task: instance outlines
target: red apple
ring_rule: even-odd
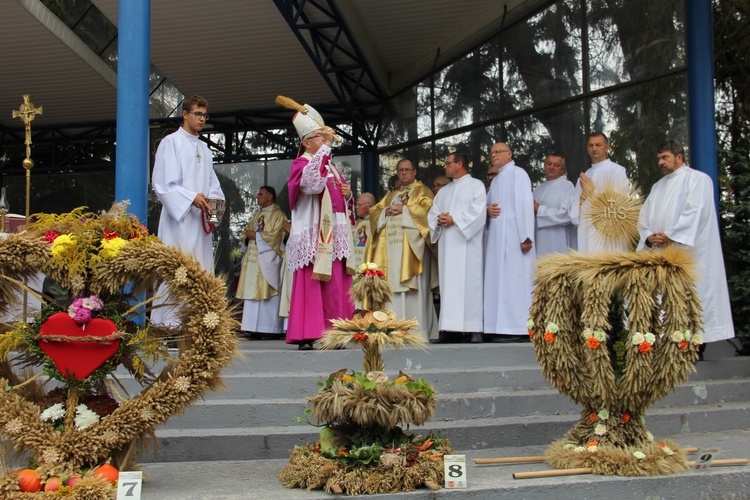
[[[69,477],[65,483],[66,486],[74,487],[77,483],[81,478],[81,477],[77,475],[73,475]]]
[[[46,482],[44,486],[44,492],[53,492],[58,490],[62,485],[62,480],[58,477],[50,477]]]

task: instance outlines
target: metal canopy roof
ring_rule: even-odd
[[[260,117],[253,122],[262,127],[289,126],[292,112],[275,107],[274,98],[279,93],[335,114],[341,121],[354,120],[353,112],[368,120],[377,119],[379,100],[389,98],[428,76],[433,69],[447,64],[513,22],[541,6],[549,0],[329,0],[281,0],[269,1],[235,0],[151,0],[151,61],[184,95],[199,94],[208,99],[212,116],[241,114]],[[22,142],[22,122],[11,118],[11,110],[18,109],[24,94],[30,94],[33,103],[44,108],[43,114],[35,118],[33,129],[55,128],[76,131],[96,123],[116,121],[116,74],[37,0],[10,0],[2,3],[0,22],[0,129]],[[361,56],[361,65],[375,94],[356,90],[347,103],[337,90],[334,76],[341,72],[353,82],[361,68],[342,57],[353,50]],[[311,47],[333,35],[339,37],[327,44],[341,50],[337,54],[331,51],[327,67],[319,61],[328,55],[321,52],[318,62],[306,52],[303,42]],[[117,26],[117,0],[93,0],[94,5]],[[298,33],[282,15],[284,11],[305,15]],[[332,21],[320,12],[335,11],[337,20]]]

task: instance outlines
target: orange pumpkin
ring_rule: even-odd
[[[32,469],[23,469],[16,474],[19,480],[19,487],[22,492],[39,492],[42,488],[42,483],[40,478],[36,470]]]
[[[118,480],[119,474],[118,469],[113,466],[109,464],[105,464],[95,469],[93,474],[96,476],[101,477],[114,484]]]

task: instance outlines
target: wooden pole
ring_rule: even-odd
[[[571,469],[562,469],[542,471],[521,472],[512,474],[514,479],[526,479],[552,477],[575,475],[583,475],[592,473],[592,468],[575,468]],[[748,459],[742,459],[725,459],[713,460],[710,467],[723,466],[748,465]],[[688,462],[689,467],[695,466],[696,462],[692,461]]]
[[[526,463],[536,463],[545,461],[545,456],[540,455],[538,456],[505,457],[493,458],[478,458],[474,460],[475,464],[485,465],[488,464],[503,464]],[[685,447],[680,449],[680,451],[686,454],[698,452],[698,447]]]

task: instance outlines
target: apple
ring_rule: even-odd
[[[76,485],[79,480],[80,482],[81,477],[77,475],[73,475],[69,477],[65,483],[66,486],[68,486],[72,487]]]
[[[58,477],[50,477],[46,482],[44,486],[44,492],[53,492],[58,490],[62,485],[62,480]]]

